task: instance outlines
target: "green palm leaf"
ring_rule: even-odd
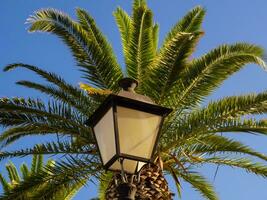
[[[92,155],[96,154],[96,150],[94,147],[84,146],[83,147],[77,146],[66,141],[62,142],[58,142],[58,143],[53,142],[35,145],[33,148],[27,148],[19,150],[11,151],[4,151],[0,153],[0,161],[7,158],[20,157],[22,157],[30,155],[50,155],[50,156],[62,154],[67,154]],[[35,163],[35,161],[32,162]]]
[[[133,8],[132,27],[131,29],[130,27],[129,43],[125,57],[126,57],[126,64],[127,72],[128,76],[137,80],[142,84],[142,77],[144,73],[147,69],[151,62],[154,56],[153,43],[153,16],[151,10],[148,9],[146,5],[142,4]]]
[[[129,50],[129,42],[131,30],[133,28],[132,25],[132,19],[122,8],[118,7],[113,13],[114,16],[119,30],[120,32],[121,37],[122,45],[123,52],[125,57],[125,62],[127,58],[127,53]]]
[[[92,160],[88,158],[79,159],[69,158],[68,162],[64,161],[58,162],[50,166],[49,165],[44,168],[36,174],[32,174],[31,176],[24,180],[20,181],[20,183],[15,187],[8,191],[0,197],[1,200],[18,200],[24,196],[24,195],[33,190],[37,190],[39,192],[33,195],[34,198],[38,198],[42,200],[52,199],[63,191],[64,192],[65,187],[72,188],[72,187],[76,188],[80,184],[84,184],[84,180],[89,178],[93,174],[97,174],[99,170],[94,167],[96,165],[90,164]],[[70,192],[74,192],[71,189]],[[49,184],[45,183],[49,182]]]
[[[250,160],[251,159],[243,158],[229,159],[217,157],[215,157],[211,158],[203,159],[202,162],[223,165],[232,167],[241,168],[247,171],[247,172],[255,174],[261,176],[265,178],[267,177],[267,166],[264,165],[260,163],[255,163]]]
[[[244,43],[239,43],[232,45],[223,45],[213,50],[202,57],[194,60],[190,63],[186,71],[180,75],[175,87],[173,87],[168,99],[165,105],[171,106],[178,111],[185,108],[190,108],[195,106],[208,95],[213,90],[219,85],[227,78],[231,75],[239,70],[245,65],[250,63],[254,63],[259,65],[265,68],[265,63],[262,59],[263,53],[263,49],[257,46]]]
[[[147,79],[148,83],[146,85],[146,95],[150,96],[160,104],[167,95],[170,89],[176,82],[179,78],[179,74],[187,67],[187,63],[188,59],[192,54],[195,48],[198,41],[203,34],[201,27],[202,22],[205,14],[205,10],[201,7],[197,7],[192,10],[179,21],[171,30],[167,35],[160,50],[160,54],[156,57],[155,61],[152,66],[152,71]],[[159,81],[154,81],[159,78]],[[154,91],[153,93],[150,91]]]
[[[159,35],[159,26],[158,24],[154,24],[152,32],[153,34],[153,43],[154,55],[156,55],[158,47]]]
[[[109,182],[112,181],[113,174],[109,172],[105,173],[103,173],[100,177],[100,181],[98,190],[98,194],[99,200],[103,200],[107,199],[105,197],[105,192],[107,189],[109,185]]]
[[[85,95],[83,91],[78,88],[71,85],[67,83],[59,76],[55,74],[41,69],[35,66],[21,63],[15,63],[13,64],[7,65],[4,69],[4,71],[9,71],[20,67],[23,68],[27,69],[34,72],[50,83],[54,85],[59,88],[62,92],[60,94],[60,91],[55,91],[50,88],[46,89],[46,88],[39,84],[32,84],[27,82],[21,81],[23,82],[18,82],[18,84],[28,87],[40,90],[67,103],[69,103],[83,113],[90,115],[91,115],[92,110],[90,107],[91,106],[93,107],[95,104],[89,97]],[[76,100],[75,102],[71,102],[68,98],[75,98]],[[65,94],[66,95],[62,94],[63,91]],[[91,111],[91,112],[88,113],[88,111]],[[94,107],[93,110],[95,109]]]
[[[76,11],[78,19],[79,22],[84,30],[86,30],[89,35],[89,36],[97,45],[99,50],[103,51],[102,52],[102,58],[100,59],[106,58],[106,61],[102,62],[104,63],[100,63],[100,64],[105,66],[110,69],[110,73],[112,70],[114,74],[113,74],[109,77],[112,78],[113,83],[111,83],[114,88],[109,88],[112,89],[117,89],[117,85],[116,83],[122,78],[122,74],[120,66],[118,65],[116,57],[110,44],[97,26],[94,20],[86,10],[77,7]]]
[[[17,125],[11,127],[5,131],[0,135],[0,140],[3,146],[5,146],[11,143],[24,136],[29,135],[41,134],[58,133],[69,135],[74,135],[74,136],[83,138],[89,142],[91,135],[90,131],[84,124],[83,118],[80,118],[69,106],[55,102],[51,102],[46,106],[39,100],[27,99],[29,100],[15,98],[13,99],[0,99],[0,121],[4,126]],[[9,119],[10,116],[14,116],[14,118]]]
[[[206,126],[202,124],[200,127],[196,127],[193,123],[191,127],[185,124],[172,127],[173,130],[170,130],[163,136],[161,144],[164,151],[166,151],[180,145],[185,144],[190,140],[195,138],[202,137],[212,137],[213,134],[220,133],[248,133],[266,135],[267,133],[267,124],[266,120],[247,119],[243,119],[237,118],[239,119],[230,119],[221,121],[215,126]]]
[[[225,137],[216,135],[209,135],[207,136],[194,139],[187,144],[192,143],[191,145],[187,145],[184,147],[184,151],[185,151],[192,154],[205,154],[212,155],[229,153],[233,154],[239,154],[237,153],[244,154],[254,156],[263,160],[267,161],[267,156],[252,149],[250,147],[232,139],[229,139]]]
[[[87,114],[88,115],[93,112],[94,109],[95,111],[95,106],[96,104],[91,101],[94,101],[89,98],[87,98],[86,102],[90,102],[90,105],[86,104],[88,105],[86,107],[89,109],[85,109],[85,101],[84,103],[81,99],[78,102],[76,98],[75,100],[72,96],[58,88],[50,85],[46,85],[33,82],[29,81],[22,80],[17,82],[16,83],[16,84],[29,88],[37,90],[48,95],[58,101],[61,101],[70,105],[81,113]],[[81,91],[80,91],[81,93],[83,92]],[[88,107],[91,106],[91,108]]]
[[[250,115],[261,114],[266,113],[267,109],[267,92],[263,92],[258,94],[252,94],[239,96],[225,97],[215,102],[211,102],[205,107],[192,112],[190,114],[188,118],[188,122],[184,122],[190,124],[194,124],[214,126],[219,122],[225,120],[234,118],[243,117]]]
[[[182,19],[178,21],[175,25],[170,31],[167,35],[165,39],[164,44],[169,42],[173,38],[180,32],[192,33],[202,31],[201,28],[202,23],[205,16],[206,10],[199,6],[197,6],[186,14]]]
[[[218,198],[214,190],[213,186],[209,183],[207,181],[203,176],[196,172],[189,172],[191,173],[183,174],[185,173],[180,173],[180,176],[187,182],[192,185],[192,186],[196,191],[200,192],[203,197],[209,200],[218,200]]]
[[[121,70],[116,62],[113,54],[109,51],[104,51],[99,47],[103,44],[107,45],[106,41],[100,35],[100,31],[96,36],[94,32],[95,38],[90,38],[90,34],[83,28],[83,26],[74,21],[67,15],[57,10],[53,9],[44,9],[37,12],[26,21],[31,24],[29,31],[32,32],[36,31],[49,32],[53,33],[59,36],[69,46],[72,51],[73,55],[78,62],[77,63],[82,69],[84,73],[84,77],[91,83],[99,87],[104,88],[111,89],[116,91],[118,89],[117,82],[122,76]],[[79,13],[84,15],[85,13],[80,10],[78,10]],[[93,24],[91,23],[91,29]],[[98,31],[96,28],[94,31]],[[99,40],[101,37],[102,41]]]
[[[14,164],[11,162],[6,166],[10,179],[10,183],[0,174],[0,181],[4,188],[4,194],[0,199],[12,199],[7,195],[14,191],[18,187],[29,179],[33,179],[33,177],[38,177],[38,173],[43,173],[48,169],[52,169],[56,163],[50,160],[45,164],[43,162],[43,156],[39,155],[34,155],[32,161],[31,166],[31,170],[27,167],[26,163],[21,165],[21,172],[23,175],[23,179],[20,178],[17,170]],[[16,200],[29,199],[35,199],[37,198],[41,200],[45,200],[45,198],[42,195],[45,190],[51,197],[46,199],[61,200],[69,200],[81,188],[83,184],[79,183],[71,185],[63,185],[64,188],[60,187],[56,187],[53,184],[53,191],[56,190],[56,192],[49,193],[48,191],[52,188],[49,182],[43,182],[43,183],[31,190],[21,191],[19,195],[11,197]]]
[[[188,57],[191,56],[197,42],[202,35],[201,32],[192,33],[178,32],[171,40],[162,47],[154,62],[151,67],[151,71],[146,79],[146,80],[150,82],[145,85],[150,86],[146,90],[148,95],[154,94],[152,97],[156,102],[161,103],[164,98],[168,93],[176,82],[179,77],[179,74],[187,67]]]

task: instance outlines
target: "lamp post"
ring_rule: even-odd
[[[172,111],[170,109],[154,104],[152,100],[146,96],[135,93],[134,90],[138,83],[134,80],[129,78],[125,78],[119,81],[119,84],[122,90],[118,95],[110,94],[89,119],[87,124],[92,128],[104,169],[114,171],[121,172],[122,178],[124,178],[126,174],[137,174],[145,163],[152,163],[154,154],[155,153],[160,133],[164,118]],[[136,191],[136,187],[130,183],[125,182],[117,187],[120,199],[125,199],[133,200]]]

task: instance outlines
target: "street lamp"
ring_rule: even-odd
[[[88,123],[92,129],[96,140],[101,159],[104,169],[114,171],[118,171],[122,173],[135,174],[141,169],[144,164],[153,162],[153,158],[157,145],[160,131],[164,119],[172,110],[155,104],[151,99],[143,95],[137,94],[134,92],[134,88],[138,85],[137,81],[129,78],[124,78],[118,82],[123,90],[116,95],[110,94],[89,119]],[[126,191],[122,187],[118,190]]]

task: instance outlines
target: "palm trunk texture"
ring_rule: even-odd
[[[160,167],[156,165],[146,164],[148,165],[144,166],[140,172],[140,177],[139,182],[137,178],[133,180],[133,184],[137,186],[137,191],[135,196],[135,200],[173,200],[172,195],[173,195],[170,191],[168,187],[168,184],[166,180]],[[122,183],[120,176],[120,174],[114,174],[113,178],[108,187],[105,194],[106,200],[116,200],[120,197],[117,190],[117,186]],[[127,175],[128,180],[131,180],[131,176]]]

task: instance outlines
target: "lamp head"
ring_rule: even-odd
[[[119,171],[123,168],[126,173],[133,174],[140,170],[143,165],[153,161],[160,133],[164,118],[171,112],[171,109],[166,108],[155,104],[149,97],[135,93],[134,90],[138,84],[136,80],[129,78],[124,78],[119,81],[119,84],[122,89],[117,95],[111,94],[106,99],[89,119],[87,124],[89,124],[93,131],[101,158],[103,165],[106,170]]]

